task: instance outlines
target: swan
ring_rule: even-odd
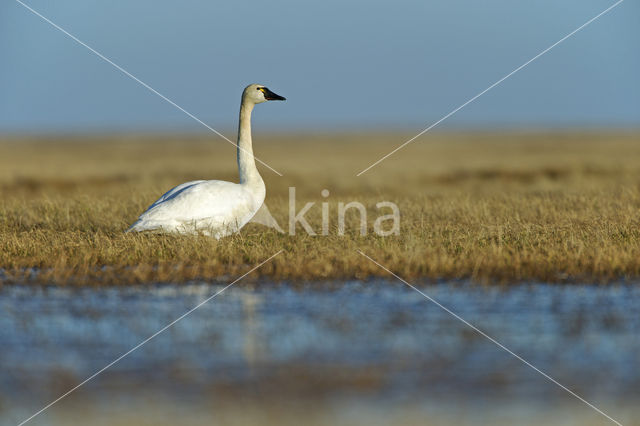
[[[255,105],[266,101],[287,99],[274,93],[261,84],[251,84],[244,89],[241,100],[237,150],[237,161],[239,173],[239,183],[216,180],[202,180],[187,182],[175,187],[164,194],[147,209],[126,232],[150,231],[189,234],[202,234],[219,238],[238,232],[244,225],[250,221],[263,204],[266,193],[265,185],[256,166],[253,154],[251,132],[251,114]]]

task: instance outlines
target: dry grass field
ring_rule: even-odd
[[[358,178],[355,174],[413,135],[400,133],[356,134],[270,134],[254,134],[255,155],[282,173],[282,177],[259,165],[267,187],[266,204],[285,231],[288,226],[288,187],[296,187],[297,211],[307,202],[316,202],[305,217],[320,234],[322,202],[329,203],[329,235],[309,236],[299,226],[296,235],[282,234],[258,224],[250,224],[237,235],[219,240],[198,236],[127,234],[123,232],[150,203],[173,186],[192,179],[236,180],[235,147],[213,135],[171,136],[140,135],[54,138],[4,138],[0,145],[0,282],[33,281],[67,284],[121,284],[141,282],[183,282],[190,279],[225,280],[236,277],[283,248],[284,252],[251,276],[280,280],[360,279],[389,275],[357,252],[358,248],[406,279],[446,279],[469,278],[479,281],[507,283],[529,280],[556,282],[601,282],[640,277],[640,134],[630,133],[429,133]],[[376,202],[393,201],[401,208],[400,235],[382,237],[371,232],[375,218],[389,212],[376,209]],[[345,236],[337,235],[337,202],[359,201],[368,207],[368,234],[361,237],[355,212],[348,217]],[[331,192],[326,199],[320,195],[324,188]]]

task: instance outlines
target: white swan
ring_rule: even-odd
[[[251,113],[255,105],[270,100],[285,100],[285,98],[272,92],[263,85],[251,84],[243,90],[239,119],[237,159],[239,174],[239,183],[214,180],[203,180],[188,182],[177,186],[166,193],[150,206],[127,231],[139,232],[146,231],[188,233],[200,233],[218,238],[232,234],[240,230],[255,214],[264,202],[266,191],[264,183],[255,164],[252,147],[251,130]]]

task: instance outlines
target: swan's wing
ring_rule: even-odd
[[[253,199],[251,193],[239,184],[222,181],[196,181],[183,184],[169,191],[147,209],[132,226],[130,230],[150,230],[160,228],[173,228],[188,224],[195,224],[206,219],[207,225],[212,227],[235,224],[243,225],[253,216]]]
[[[166,200],[174,197],[191,186],[205,182],[207,180],[195,180],[197,181],[192,181],[181,184],[171,189],[164,194],[150,206],[145,210],[147,211]]]

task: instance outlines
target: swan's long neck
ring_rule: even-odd
[[[253,102],[247,101],[243,97],[240,110],[239,122],[238,141],[237,159],[239,172],[239,178],[240,184],[245,184],[262,183],[262,179],[256,166],[252,148],[251,125],[251,113],[254,106]]]

